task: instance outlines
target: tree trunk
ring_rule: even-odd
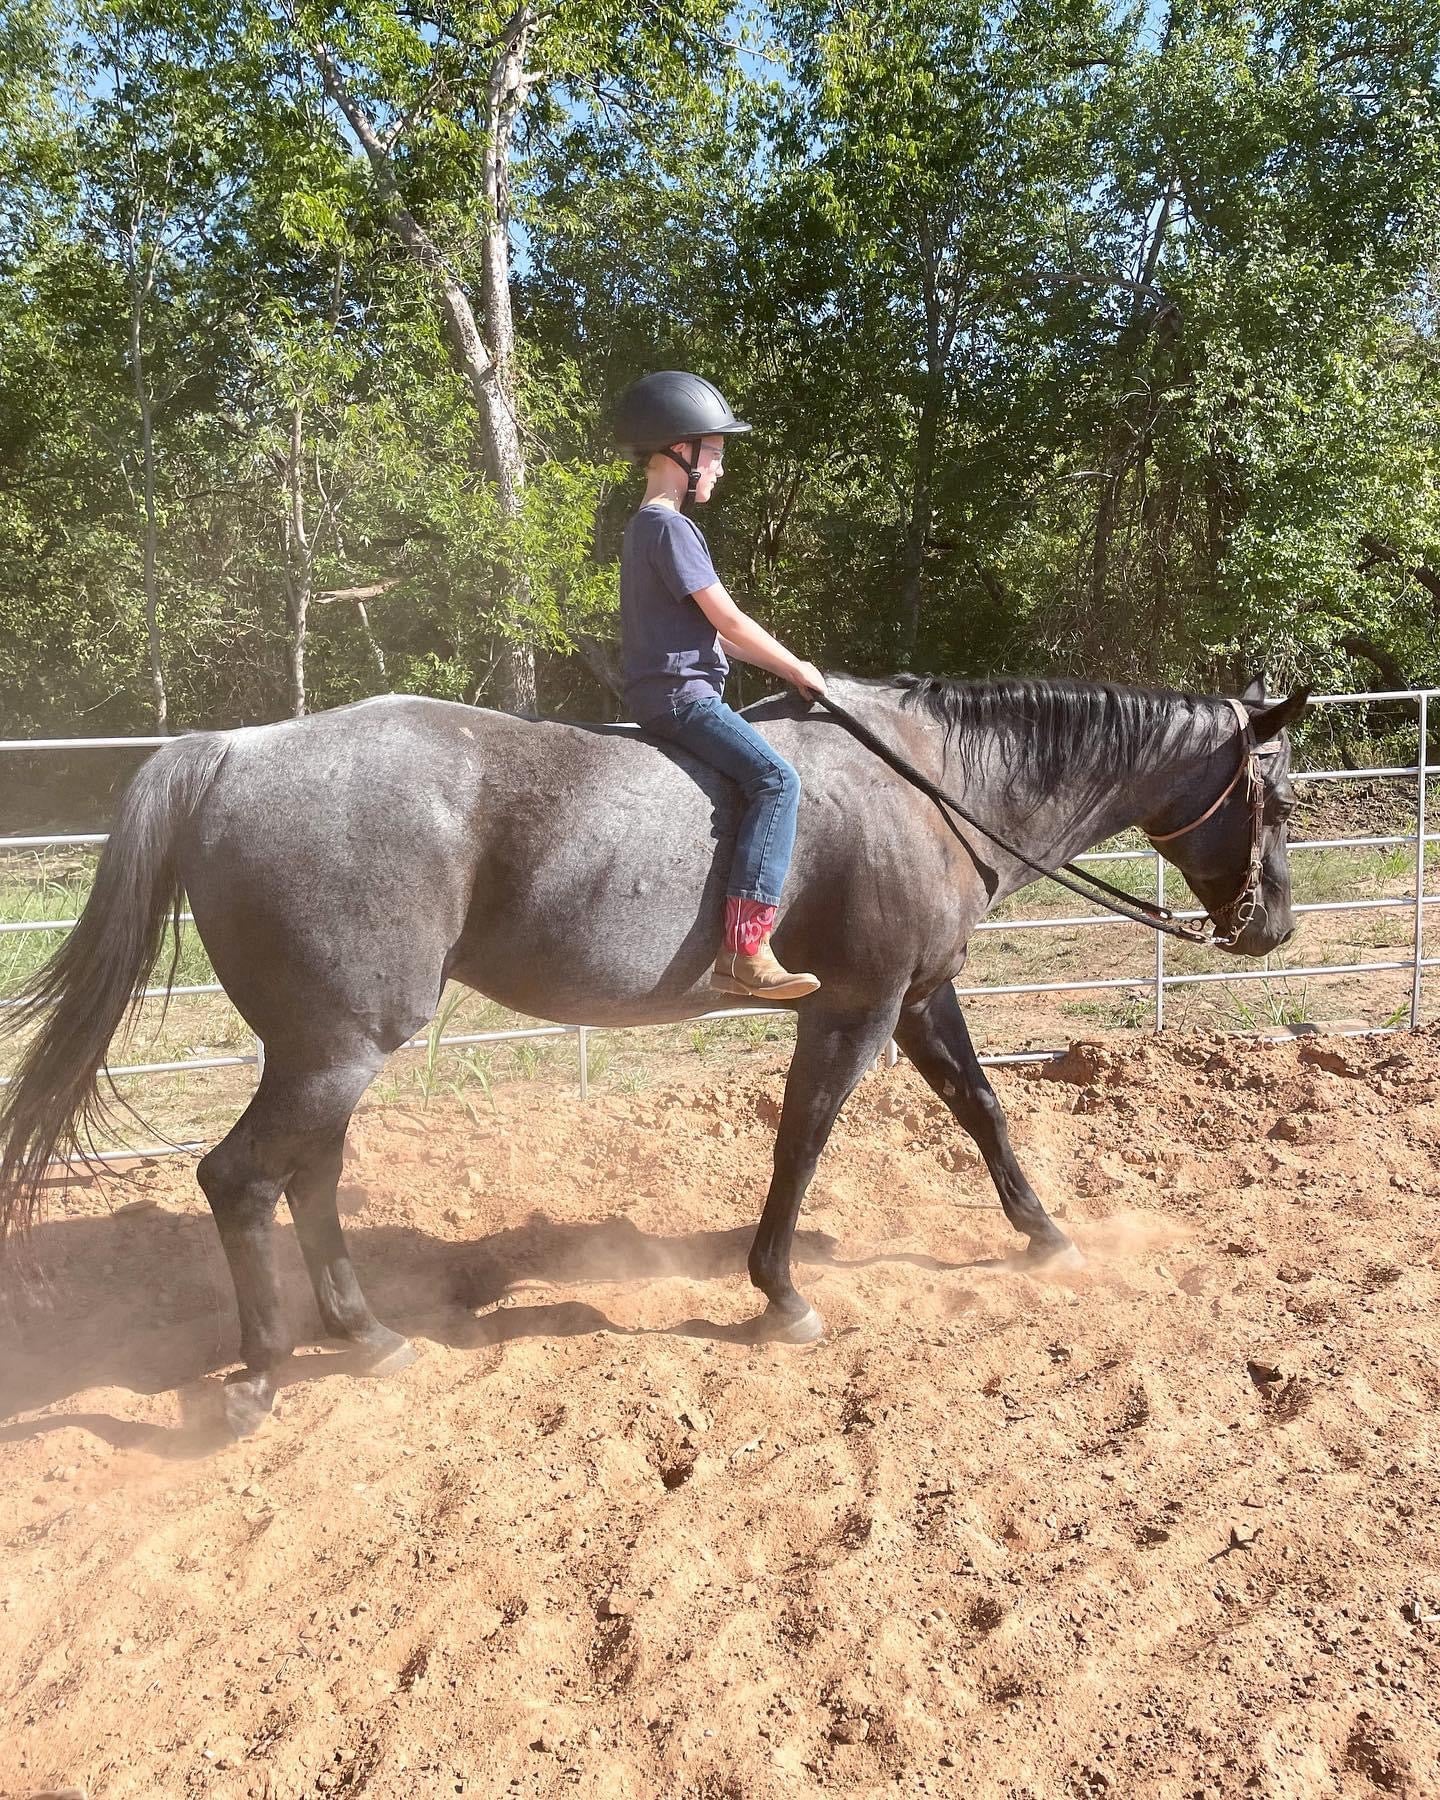
[[[1388,688],[1393,691],[1409,690],[1411,684],[1395,656],[1384,646],[1363,634],[1346,634],[1338,640],[1341,648],[1351,655],[1370,662]]]
[[[306,526],[303,479],[303,405],[298,397],[291,404],[289,453],[285,465],[286,513],[286,580],[289,635],[289,680],[291,717],[301,718],[306,710],[305,663],[306,639],[313,572],[312,549]]]
[[[913,221],[922,260],[920,269],[925,325],[924,366],[909,519],[904,541],[897,661],[900,668],[909,669],[916,651],[924,593],[925,565],[933,532],[935,466],[951,356],[961,320],[961,302],[955,291],[951,241],[956,220],[936,220],[922,214]],[[947,267],[951,276],[950,292],[941,298]]]
[[[583,658],[592,673],[623,705],[624,695],[623,676],[619,659],[613,646],[586,633],[576,633],[576,642]]]
[[[1086,669],[1114,673],[1119,659],[1128,672],[1152,674],[1156,643],[1136,635],[1135,622],[1127,610],[1117,613],[1110,606],[1111,586],[1124,545],[1123,529],[1128,518],[1139,518],[1142,544],[1155,509],[1147,497],[1147,463],[1159,414],[1152,381],[1142,381],[1139,412],[1122,399],[1099,459],[1106,476],[1097,494],[1084,615],[1078,633]],[[1124,388],[1133,388],[1148,338],[1160,340],[1162,321],[1177,316],[1167,301],[1147,315],[1146,302],[1155,291],[1155,280],[1179,187],[1173,174],[1162,197],[1156,220],[1138,264],[1128,316],[1115,341],[1113,360],[1126,371]],[[1158,612],[1161,594],[1152,557],[1152,601]],[[1126,492],[1133,465],[1135,496],[1132,509]],[[1122,583],[1127,571],[1118,570]]]
[[[477,430],[487,469],[496,482],[502,515],[508,522],[518,518],[523,502],[526,468],[513,394],[510,389],[513,347],[509,289],[508,217],[491,216],[483,248],[486,325],[503,333],[500,345],[483,338],[469,300],[434,243],[403,200],[387,147],[363,106],[354,98],[327,45],[318,42],[311,47],[328,96],[338,105],[367,155],[392,226],[407,251],[430,277],[451,351],[468,382],[476,408]],[[523,75],[524,47],[535,18],[528,4],[515,15],[491,74],[491,138],[487,148],[487,197],[495,183],[491,212],[509,204],[503,174],[494,171],[497,149],[495,124],[498,119],[507,151],[514,118],[527,93]],[[507,704],[516,711],[535,711],[536,689],[533,647],[507,632],[503,662]],[[516,633],[524,630],[530,594],[522,571],[511,570],[514,591],[507,622]]]
[[[537,15],[528,0],[513,15],[500,51],[492,65],[488,89],[485,176],[487,218],[482,247],[482,300],[488,345],[493,359],[497,417],[488,434],[502,516],[510,523],[518,522],[522,512],[527,471],[519,427],[514,377],[514,330],[510,288],[509,189],[509,157],[514,126],[529,91],[526,56]],[[537,711],[537,688],[533,644],[509,635],[503,661],[508,707],[513,711]],[[511,591],[511,624],[522,628],[529,617],[531,597],[528,574],[518,560],[508,559],[504,571]]]
[[[778,495],[770,488],[764,496],[761,520],[751,545],[747,566],[751,592],[756,595],[761,591],[760,564],[762,557],[772,570],[778,561],[782,540],[801,490],[803,470],[796,470],[785,479]]]
[[[923,600],[925,558],[933,524],[933,487],[940,412],[943,404],[944,368],[938,337],[933,335],[921,402],[909,519],[904,541],[897,666],[908,670],[914,659]]]
[[[168,734],[168,698],[163,669],[158,621],[157,529],[155,501],[155,461],[152,399],[146,373],[143,345],[143,315],[152,280],[152,268],[140,246],[138,217],[129,234],[128,268],[131,303],[129,354],[133,389],[139,415],[144,518],[143,545],[144,607],[156,734]]]
[[[382,648],[372,631],[366,607],[362,601],[356,603],[356,614],[363,635],[369,648],[383,687],[388,684],[388,673]]]

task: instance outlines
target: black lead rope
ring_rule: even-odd
[[[1041,876],[1121,917],[1191,943],[1206,943],[1203,932],[1173,922],[1173,912],[1112,885],[1069,862],[1057,870],[1045,867],[1002,838],[968,811],[961,803],[917,769],[846,708],[826,694],[812,694],[811,701],[831,714],[857,739],[897,773],[933,801],[953,834],[973,857],[973,849],[960,834],[949,814],[953,812],[998,848]]]

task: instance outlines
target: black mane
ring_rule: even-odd
[[[901,675],[894,678],[905,706],[922,710],[944,725],[950,741],[963,761],[982,739],[998,752],[1009,782],[1047,791],[1060,781],[1091,776],[1098,787],[1118,769],[1131,770],[1156,749],[1181,714],[1189,719],[1205,702],[1193,694],[1163,689],[1144,689],[1083,680],[1004,677],[980,681],[953,680],[930,676]]]

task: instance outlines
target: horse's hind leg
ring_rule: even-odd
[[[321,1322],[332,1337],[344,1337],[363,1351],[372,1374],[390,1375],[414,1362],[415,1353],[408,1340],[375,1318],[355,1276],[335,1205],[335,1193],[346,1154],[346,1127],[342,1126],[297,1167],[283,1189],[311,1278]]]
[[[823,1148],[843,1104],[890,1036],[894,1016],[892,1011],[841,1014],[820,1011],[811,1000],[799,1012],[796,1046],[787,1078],[783,1110],[777,1133],[772,1181],[749,1257],[750,1280],[767,1296],[768,1306],[755,1325],[755,1336],[772,1341],[803,1343],[818,1337],[824,1328],[818,1314],[795,1288],[791,1276],[791,1249],[800,1207]]]
[[[201,1160],[196,1175],[209,1202],[232,1275],[239,1314],[243,1368],[226,1380],[226,1416],[236,1435],[244,1435],[260,1423],[273,1406],[276,1372],[293,1351],[294,1341],[283,1315],[275,1258],[273,1224],[275,1208],[282,1189],[343,1131],[353,1106],[374,1075],[378,1062],[320,1070],[289,1067],[272,1055],[251,1103],[226,1138]]]
[[[895,1032],[897,1043],[977,1144],[985,1160],[1007,1218],[1016,1229],[1028,1235],[1030,1255],[1042,1260],[1074,1250],[1070,1240],[1050,1217],[1021,1170],[1010,1145],[1004,1112],[979,1062],[952,986],[947,981],[921,1004],[902,1013]]]
[[[345,1130],[343,1125],[297,1166],[285,1190],[325,1330],[332,1336],[352,1341],[362,1351],[372,1373],[389,1374],[407,1366],[416,1355],[406,1338],[378,1322],[359,1285],[341,1230],[336,1204],[336,1192],[343,1161]]]

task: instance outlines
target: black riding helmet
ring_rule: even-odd
[[[750,432],[752,426],[736,417],[717,387],[700,376],[685,371],[661,371],[644,376],[626,388],[617,401],[614,414],[615,437],[626,452],[642,460],[655,452],[668,456],[687,473],[686,507],[691,503],[698,483],[700,439],[710,435],[737,435]],[[681,440],[689,444],[688,462],[670,447]]]

